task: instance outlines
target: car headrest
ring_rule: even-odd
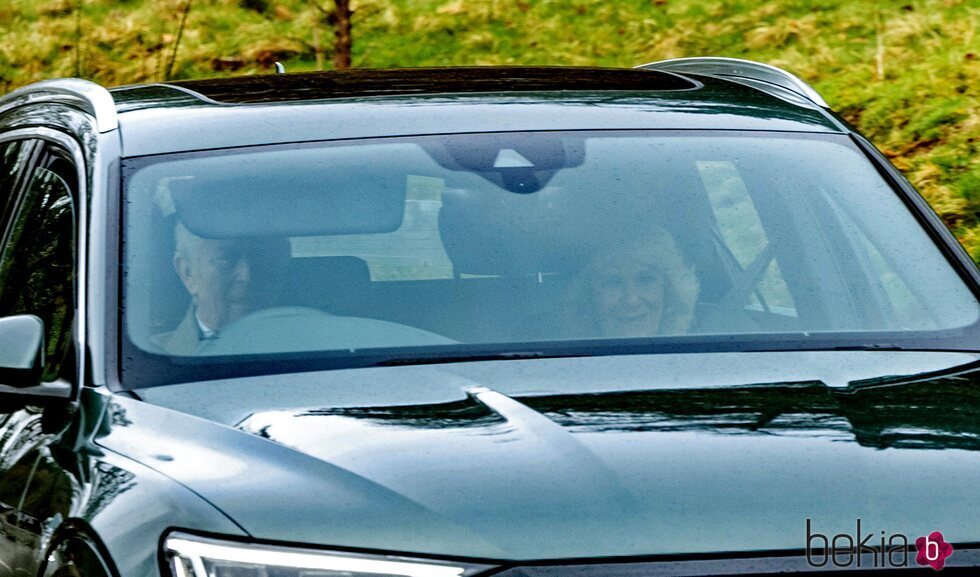
[[[368,265],[363,259],[352,256],[322,256],[320,257],[295,257],[289,260],[288,273],[290,280],[301,281],[304,286],[325,286],[329,288],[340,286],[352,286],[361,285],[370,282],[370,273]]]
[[[534,194],[519,195],[504,191],[480,192],[462,189],[447,189],[443,192],[439,220],[439,229],[445,249],[457,273],[496,275],[517,275],[558,270],[562,257],[562,248],[554,241],[567,235],[559,234],[565,224],[562,217],[563,205],[556,199],[563,194],[560,189],[546,188]]]
[[[340,314],[350,313],[357,310],[364,300],[371,281],[368,264],[360,258],[352,256],[323,256],[319,257],[294,257],[289,262],[287,272],[288,281],[285,302],[295,305],[324,309]]]

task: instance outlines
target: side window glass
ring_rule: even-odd
[[[755,207],[735,164],[729,161],[698,161],[697,166],[717,223],[721,239],[742,271],[750,269],[768,246],[768,240]],[[748,308],[796,317],[793,300],[775,259],[771,259],[759,275],[758,280],[752,288]]]
[[[75,187],[75,170],[70,161],[59,153],[52,151],[44,154],[30,172],[20,200],[11,220],[0,257],[0,316],[32,314],[43,320],[47,335],[46,362],[43,377],[46,382],[62,377],[62,368],[71,369],[66,363],[71,349],[71,327],[75,310],[74,296],[75,244],[74,215],[72,191]]]
[[[7,214],[11,207],[14,189],[17,183],[17,177],[22,171],[28,160],[28,155],[30,148],[30,141],[12,141],[0,144],[0,237],[2,237],[3,225],[6,221]]]

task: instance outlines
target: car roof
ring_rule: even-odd
[[[758,130],[824,132],[845,132],[841,124],[821,106],[713,76],[640,69],[551,67],[480,67],[334,71],[313,73],[266,75],[128,86],[111,89],[123,137],[123,156],[133,156],[264,144],[357,138],[493,131],[643,129]]]

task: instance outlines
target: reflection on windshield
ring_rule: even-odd
[[[980,450],[980,373],[975,368],[964,374],[939,376],[910,383],[863,386],[837,391],[819,382],[777,383],[712,388],[636,391],[596,394],[528,396],[515,399],[573,433],[701,432],[705,433],[823,437],[873,448],[944,449]],[[297,426],[309,431],[322,429],[327,422],[292,424],[293,418],[334,419],[421,430],[438,429],[460,429],[491,436],[509,429],[507,421],[471,397],[461,401],[428,405],[330,408],[281,413],[279,417],[272,413],[257,413],[241,423],[240,428],[276,440],[277,424],[291,431]]]
[[[978,304],[898,198],[843,136],[633,132],[456,135],[281,146],[146,158],[126,163],[125,323],[130,363],[154,363],[168,357],[215,358],[456,345],[483,345],[695,335],[914,332],[960,327],[975,322]],[[166,376],[124,365],[124,370],[143,379],[143,385],[168,382]]]

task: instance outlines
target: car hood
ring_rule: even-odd
[[[430,367],[343,371],[237,381],[237,395],[214,383],[212,393],[236,397],[235,411],[208,417],[187,386],[143,393],[151,403],[116,398],[109,407],[118,417],[98,443],[148,464],[199,493],[255,537],[402,552],[518,560],[803,549],[809,520],[813,533],[854,535],[860,518],[862,534],[919,536],[940,529],[950,542],[980,542],[976,513],[980,505],[980,396],[975,354],[855,353],[785,353],[701,354],[490,362]],[[318,386],[292,398],[285,385],[303,380]]]

